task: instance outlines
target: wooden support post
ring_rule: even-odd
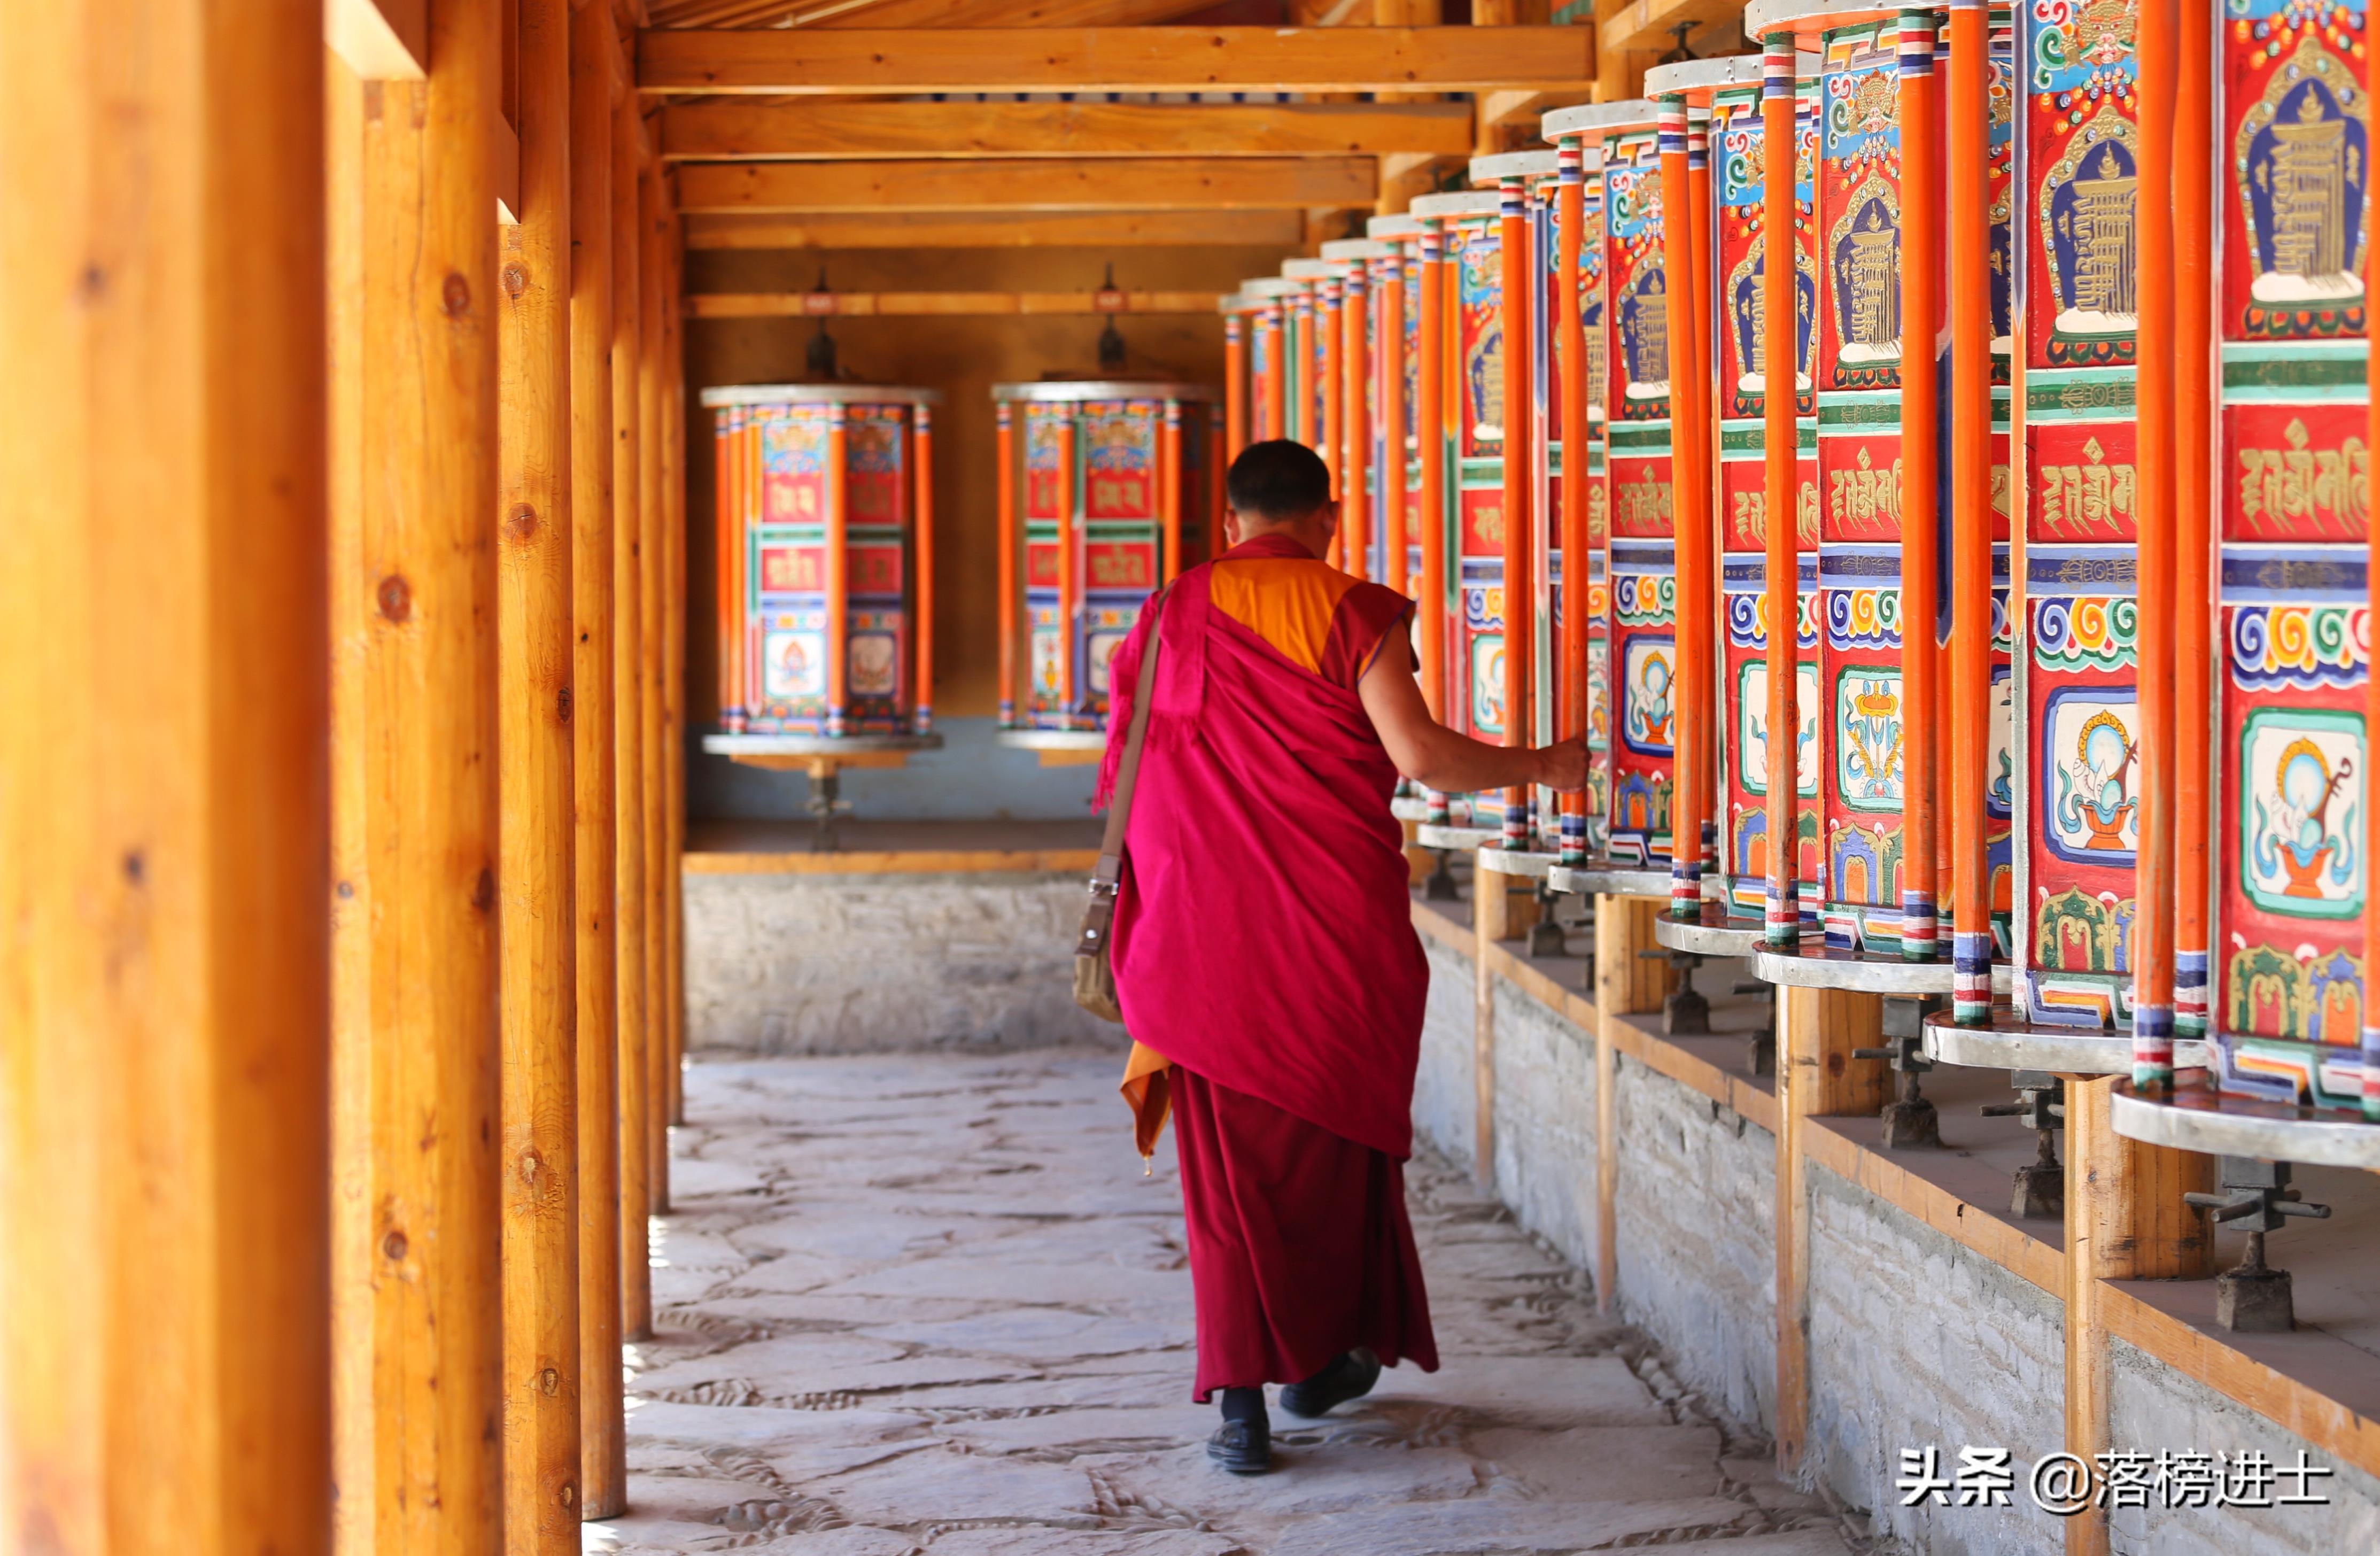
[[[2066,1449],[2091,1464],[2094,1454],[2109,1450],[2109,1346],[2104,1281],[2204,1278],[2212,1272],[2212,1240],[2203,1213],[2184,1203],[2184,1194],[2213,1190],[2213,1158],[2140,1143],[2114,1134],[2109,1118],[2113,1077],[2065,1076],[2066,1139],[2065,1251]],[[2105,1508],[2091,1508],[2066,1520],[2066,1556],[2104,1556],[2109,1547]]]
[[[330,797],[326,781],[323,52],[320,5],[52,2],[8,7],[9,44],[0,62],[1,357],[8,365],[0,441],[0,909],[9,928],[0,969],[8,1068],[0,1110],[0,1502],[12,1551],[322,1551],[332,1520],[328,1084]]]
[[[998,715],[1001,728],[1016,726],[1016,697],[1018,592],[1017,577],[1021,544],[1017,525],[1018,484],[1021,479],[1015,456],[1015,417],[1008,401],[996,404],[997,542],[998,631]]]
[[[1647,957],[1641,953],[1657,949],[1653,927],[1660,907],[1655,899],[1606,895],[1597,897],[1596,914],[1596,1106],[1597,1202],[1595,1283],[1597,1315],[1610,1316],[1616,1304],[1616,1197],[1620,1159],[1617,1132],[1615,1031],[1621,1015],[1659,1010],[1676,979],[1666,959]]]
[[[360,1156],[341,1185],[358,1197],[342,1230],[364,1245],[341,1273],[364,1286],[343,1294],[341,1347],[361,1346],[369,1357],[337,1402],[336,1435],[367,1479],[338,1487],[343,1532],[362,1550],[489,1550],[503,1542],[498,976],[498,342],[501,322],[492,125],[501,114],[502,6],[457,0],[431,8],[427,80],[374,82],[363,89],[354,186],[358,251],[352,349],[354,504],[334,515],[357,578],[342,580],[336,637],[354,656],[340,666],[336,742],[356,744],[359,893],[370,905],[357,980],[340,985],[335,1037],[358,1107],[341,1109],[340,1153]]]
[[[648,994],[646,984],[644,735],[640,680],[643,639],[638,364],[640,306],[636,99],[629,93],[613,110],[611,146],[612,391],[613,549],[613,665],[616,769],[616,936],[621,1265],[623,1340],[648,1340],[651,1330],[649,1218],[650,1211],[650,1155],[643,1132],[650,1094]]]
[[[662,420],[663,624],[662,701],[665,760],[663,767],[663,959],[668,1041],[664,1121],[684,1124],[683,1072],[686,1045],[682,869],[686,820],[686,643],[687,492],[682,309],[683,257],[679,218],[667,208],[668,179],[664,176]]]
[[[637,368],[638,449],[639,615],[644,625],[638,676],[643,725],[645,885],[648,1095],[643,1124],[650,1164],[650,1201],[652,1214],[668,1212],[668,1124],[672,1045],[667,964],[668,888],[667,767],[674,760],[664,712],[663,682],[669,624],[664,602],[667,545],[662,519],[665,430],[663,410],[665,288],[663,253],[664,219],[659,164],[644,157],[640,142],[638,183],[639,324]]]
[[[505,1550],[528,1556],[575,1556],[579,1544],[580,1461],[576,1066],[573,581],[570,392],[569,17],[567,0],[520,0],[516,29],[521,219],[504,228],[499,293],[500,420],[497,715],[500,760],[499,906]]]
[[[571,156],[570,366],[574,782],[577,897],[576,905],[577,1073],[582,1517],[604,1519],[625,1511],[626,1476],[623,1394],[617,934],[612,885],[617,881],[617,761],[613,635],[614,568],[611,188],[613,127],[610,14],[589,5],[571,13]]]
[[[1809,1256],[1809,1215],[1802,1121],[1813,1116],[1875,1114],[1889,1094],[1889,1073],[1882,1061],[1854,1059],[1852,1050],[1882,1042],[1882,1003],[1879,996],[1848,991],[1779,987],[1778,992],[1778,1086],[1776,1251],[1777,1306],[1776,1449],[1779,1474],[1791,1480],[1800,1474],[1809,1428],[1807,1304]]]

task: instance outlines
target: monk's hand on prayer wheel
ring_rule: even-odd
[[[1578,792],[1585,786],[1587,769],[1587,754],[1583,738],[1573,738],[1539,748],[1533,753],[1541,766],[1536,780],[1536,784],[1562,792]]]

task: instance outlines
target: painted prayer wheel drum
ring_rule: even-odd
[[[1333,240],[1321,244],[1321,259],[1345,266],[1342,308],[1347,332],[1361,319],[1361,340],[1354,341],[1354,359],[1347,360],[1350,342],[1342,333],[1341,371],[1343,395],[1355,384],[1362,384],[1361,400],[1342,406],[1341,441],[1342,458],[1354,440],[1362,440],[1361,459],[1341,478],[1347,519],[1342,519],[1342,539],[1355,541],[1354,553],[1342,557],[1344,569],[1405,592],[1411,577],[1387,554],[1391,498],[1402,504],[1403,481],[1390,463],[1390,381],[1384,376],[1398,343],[1383,341],[1381,328],[1392,290],[1401,314],[1403,255],[1399,244],[1366,237]],[[1398,528],[1411,551],[1410,529],[1401,523]]]
[[[1449,724],[1482,739],[1500,743],[1505,732],[1504,653],[1505,627],[1501,444],[1505,414],[1500,268],[1500,196],[1491,190],[1424,196],[1412,202],[1413,213],[1442,221],[1447,268],[1454,296],[1448,315],[1449,393],[1445,395],[1450,504],[1447,577],[1451,627],[1447,645]]]
[[[1226,372],[1224,390],[1226,408],[1224,458],[1225,465],[1241,448],[1261,437],[1262,419],[1260,403],[1262,367],[1257,359],[1257,338],[1265,299],[1243,292],[1225,295],[1218,303],[1224,327]]]
[[[1607,568],[1609,533],[1607,469],[1608,348],[1604,276],[1606,238],[1600,146],[1577,146],[1582,212],[1577,279],[1584,362],[1581,379],[1586,427],[1585,447],[1574,454],[1558,435],[1551,440],[1560,501],[1567,504],[1574,474],[1585,507],[1587,553],[1576,560],[1562,547],[1557,591],[1558,620],[1567,625],[1573,604],[1561,587],[1576,569],[1583,591],[1577,602],[1584,644],[1574,662],[1566,654],[1557,683],[1566,687],[1569,675],[1577,674],[1585,680],[1585,734],[1588,753],[1583,839],[1565,851],[1602,854],[1607,846],[1611,789],[1609,636],[1610,591]],[[1556,330],[1549,383],[1548,421],[1556,433],[1564,426],[1565,341]],[[1548,286],[1560,284],[1559,176],[1547,192],[1553,214],[1549,228]]]
[[[1002,546],[1022,558],[1018,596],[1002,602],[1002,630],[1013,632],[1019,605],[1027,649],[1022,690],[1003,687],[1002,729],[1020,737],[1007,743],[1033,745],[1035,733],[1103,731],[1110,702],[1109,663],[1151,595],[1184,567],[1206,559],[1219,530],[1215,506],[1219,394],[1212,388],[1164,382],[1054,381],[994,385],[996,413],[1013,431],[1002,445],[1021,450],[1020,468],[999,472],[1012,500],[1002,509],[1022,515]]]
[[[1330,374],[1344,267],[1317,259],[1295,259],[1283,261],[1281,277],[1298,286],[1288,297],[1290,353],[1288,362],[1291,389],[1288,435],[1320,453],[1335,466],[1334,453],[1326,435],[1329,414]]]
[[[2103,6],[2029,8],[2025,21],[2022,121],[2025,216],[2016,249],[2024,425],[2018,487],[2023,494],[2022,723],[2018,747],[2017,834],[2024,839],[2016,935],[2017,1001],[2031,1022],[2103,1029],[2130,1026],[2138,824],[2135,396],[2137,100],[2132,14]]]
[[[2365,245],[2370,114],[2363,81],[2364,9],[2240,0],[2224,6],[2216,69],[2220,260],[2215,309],[2221,366],[2216,477],[2218,632],[2216,792],[2210,810],[2216,893],[2210,1009],[2225,1090],[2341,1108],[2360,1106],[2369,775],[2364,714],[2369,653]]]
[[[1905,719],[1902,681],[1900,447],[1903,321],[1900,302],[1901,178],[1898,79],[1903,18],[1924,33],[1915,53],[1938,77],[1949,59],[1938,13],[1878,6],[1756,3],[1746,11],[1747,36],[1789,32],[1817,54],[1818,138],[1814,193],[1819,306],[1813,359],[1817,416],[1819,605],[1815,751],[1820,814],[1819,909],[1828,947],[1898,954],[1904,884],[1942,881],[1947,872],[1947,782],[1935,796],[1943,855],[1912,878],[1903,835],[1905,741],[1933,740],[1937,772],[1947,772],[1949,718]],[[2005,9],[1993,8],[1988,36],[1993,80],[1988,179],[1992,262],[1995,687],[1987,833],[1996,923],[2004,945],[2013,782],[2006,610],[2008,341],[2012,199],[2011,30]],[[1946,281],[1942,314],[1925,328],[1943,346],[1932,368],[1939,385],[1937,554],[1949,558],[1951,475]],[[1948,560],[1937,577],[1937,643],[1946,645],[1949,632]],[[1936,91],[1937,110],[1947,115],[1947,91]]]
[[[1547,114],[1542,127],[1550,135],[1580,134],[1599,150],[1604,237],[1602,274],[1605,375],[1606,563],[1610,599],[1606,671],[1610,680],[1609,793],[1605,846],[1613,860],[1642,865],[1669,859],[1677,711],[1677,621],[1666,258],[1655,104],[1635,99]]]
[[[917,442],[941,395],[928,389],[837,384],[722,386],[703,391],[718,447],[722,727],[729,733],[844,737],[923,735],[930,723],[930,693],[918,683],[919,482],[926,478]]]
[[[1766,808],[1771,773],[1767,688],[1769,641],[1764,595],[1767,581],[1766,395],[1771,382],[1765,343],[1766,148],[1757,55],[1724,61],[1725,76],[1709,90],[1716,295],[1712,316],[1716,347],[1719,554],[1724,643],[1720,679],[1721,858],[1727,899],[1738,913],[1762,908],[1771,845]],[[1802,723],[1794,739],[1797,829],[1793,850],[1802,903],[1819,902],[1818,711],[1822,709],[1815,650],[1821,624],[1817,586],[1818,490],[1815,351],[1819,295],[1815,185],[1819,128],[1815,56],[1805,56],[1809,68],[1797,72],[1794,227],[1796,265],[1793,390],[1797,446],[1795,694]]]

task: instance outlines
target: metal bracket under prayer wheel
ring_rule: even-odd
[[[2289,1163],[2226,1155],[2217,1163],[2221,1194],[2185,1193],[2185,1201],[2208,1212],[2212,1222],[2243,1222],[2249,1237],[2241,1263],[2216,1277],[2216,1319],[2228,1329],[2251,1332],[2288,1332],[2294,1328],[2291,1278],[2287,1270],[2270,1268],[2265,1261],[2265,1234],[2281,1228],[2286,1218],[2328,1219],[2330,1207],[2301,1202],[2300,1191],[2289,1186]]]
[[[1676,986],[1666,998],[1662,1009],[1663,1032],[1670,1036],[1702,1036],[1711,1034],[1708,999],[1694,987],[1693,977],[1706,960],[1699,953],[1665,950],[1645,950],[1637,952],[1638,959],[1667,960],[1679,973]]]
[[[2021,1219],[2057,1220],[2063,1218],[2064,1168],[2057,1157],[2055,1133],[2064,1124],[2064,1083],[2058,1076],[2038,1070],[2018,1070],[2011,1078],[2020,1099],[2017,1102],[1983,1105],[1978,1112],[1983,1116],[2016,1116],[2038,1137],[2036,1161],[2018,1167],[2013,1175],[2011,1214]]]
[[[1939,996],[1887,996],[1882,999],[1882,1024],[1887,1046],[1853,1050],[1854,1058],[1887,1060],[1898,1076],[1895,1098],[1882,1109],[1884,1146],[1893,1149],[1940,1148],[1938,1116],[1933,1103],[1923,1097],[1920,1088],[1921,1076],[1934,1066],[1924,1052],[1924,1017],[1939,1004]]]

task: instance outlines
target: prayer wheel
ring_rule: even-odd
[[[1332,499],[1342,502],[1342,529],[1332,541],[1331,563],[1344,565],[1343,545],[1350,532],[1347,520],[1345,478],[1348,466],[1344,419],[1346,345],[1344,331],[1348,290],[1357,273],[1354,264],[1325,259],[1293,259],[1282,263],[1282,278],[1298,283],[1304,290],[1291,299],[1302,334],[1293,334],[1298,347],[1291,368],[1294,381],[1292,436],[1319,454],[1330,470]]]
[[[2220,256],[2212,298],[2181,296],[2180,308],[2214,307],[2220,363],[2216,444],[2215,790],[2205,821],[2215,902],[2211,931],[2193,945],[2177,935],[2177,1025],[2204,1010],[2216,1038],[2223,1091],[2322,1108],[2380,1110],[2380,1033],[2364,1005],[2369,838],[2373,833],[2366,722],[2370,652],[2366,246],[2370,127],[2362,6],[2309,9],[2259,1],[2226,7],[2213,64]]]
[[[1241,284],[1238,295],[1249,301],[1249,407],[1248,442],[1291,437],[1289,418],[1292,346],[1289,337],[1290,300],[1303,293],[1304,284],[1275,275],[1252,278]]]
[[[1703,638],[1680,635],[1681,660],[1692,653],[1698,694],[1682,699],[1681,730],[1699,726],[1707,789],[1695,808],[1715,821],[1714,873],[1690,916],[1676,912],[1655,924],[1656,940],[1676,951],[1750,955],[1764,938],[1764,906],[1769,865],[1767,560],[1766,210],[1767,138],[1761,112],[1762,55],[1658,65],[1645,74],[1645,92],[1665,111],[1664,156],[1679,158],[1697,223],[1685,298],[1696,310],[1695,372],[1673,374],[1672,402],[1678,424],[1679,587],[1682,619],[1709,624]],[[1815,708],[1816,627],[1815,383],[1812,372],[1817,297],[1814,230],[1816,115],[1797,110],[1790,241],[1793,252],[1792,379],[1783,423],[1793,442],[1794,527],[1780,539],[1795,633],[1783,657],[1796,668],[1799,710]],[[1815,902],[1818,849],[1815,738],[1799,741],[1792,799],[1796,867]],[[1703,525],[1704,543],[1689,551],[1688,523]],[[1688,478],[1689,450],[1699,454],[1699,468]]]
[[[2029,1022],[2089,1030],[2130,1028],[2139,831],[2137,548],[2141,541],[2136,458],[2137,247],[2134,227],[2139,152],[2135,51],[2130,31],[2108,36],[2076,12],[2028,18],[2022,121],[2027,217],[2016,253],[2025,417],[2019,454],[2025,556],[2019,616],[2025,637],[2017,803],[2025,911],[2016,916],[2017,1004]]]
[[[1185,567],[1206,559],[1220,534],[1220,395],[1213,388],[1165,382],[1051,381],[993,386],[998,422],[1002,665],[1001,742],[1050,753],[1095,753],[1103,747],[1110,699],[1109,663],[1151,595]]]
[[[1503,477],[1500,457],[1505,424],[1500,214],[1501,199],[1495,191],[1424,195],[1412,202],[1411,213],[1439,224],[1444,246],[1446,281],[1444,419],[1438,432],[1446,442],[1448,633],[1446,723],[1477,738],[1500,743],[1506,729],[1506,617]]]
[[[1243,448],[1261,435],[1262,419],[1261,395],[1262,365],[1257,359],[1257,338],[1265,299],[1245,292],[1234,292],[1219,300],[1225,331],[1224,427],[1221,460],[1226,468]]]
[[[1544,133],[1598,150],[1602,223],[1602,337],[1605,381],[1603,436],[1607,577],[1610,599],[1604,672],[1609,680],[1609,785],[1605,847],[1613,864],[1665,867],[1670,860],[1678,696],[1675,499],[1671,485],[1670,352],[1667,261],[1655,106],[1647,101],[1634,100],[1561,110],[1544,115]]]
[[[729,738],[711,747],[732,755],[791,755],[929,743],[931,670],[930,408],[941,397],[932,390],[848,384],[782,384],[706,388],[701,402],[713,412],[718,504],[721,723]]]
[[[1378,579],[1419,601],[1423,596],[1423,541],[1419,421],[1419,359],[1422,288],[1419,221],[1407,213],[1372,217],[1367,224],[1368,238],[1391,249],[1392,257],[1372,261],[1370,290],[1374,325],[1374,414],[1378,454],[1372,464],[1380,546],[1390,566]]]
[[[1781,79],[1815,62],[1817,117],[1813,209],[1817,307],[1811,361],[1816,416],[1817,558],[1815,689],[1797,670],[1794,702],[1815,691],[1802,760],[1815,762],[1819,815],[1816,904],[1774,869],[1767,883],[1768,942],[1756,967],[1775,979],[1900,994],[1951,993],[1972,971],[1987,1021],[1995,946],[2005,946],[2013,779],[2006,614],[2009,273],[2012,207],[2010,30],[2005,11],[1975,11],[1983,97],[1971,126],[1950,115],[1937,67],[1959,68],[1933,9],[1760,1],[1745,16]],[[1954,808],[1989,860],[1973,893],[1984,908],[1974,952],[1946,959],[1937,920],[1956,852],[1949,822]],[[1951,737],[1973,709],[1984,748],[1970,764],[1988,779],[1955,807],[1966,748]],[[1949,283],[1972,236],[1986,274],[1955,303]],[[1959,307],[1976,308],[1967,356],[1948,349]],[[1904,371],[1903,342],[1912,337],[1937,343],[1923,371]],[[1978,195],[1954,213],[1946,192],[1972,172]],[[1963,624],[1949,607],[1969,588],[1975,621]],[[1972,529],[1955,519],[1977,492]],[[1770,468],[1771,502],[1779,491],[1779,467]]]
[[[1396,469],[1390,468],[1390,401],[1387,367],[1400,343],[1382,332],[1393,321],[1402,334],[1402,256],[1398,245],[1367,237],[1327,241],[1320,247],[1323,261],[1344,265],[1339,359],[1341,411],[1339,438],[1342,504],[1341,565],[1358,576],[1408,592],[1411,577],[1402,553],[1409,550],[1408,515],[1405,511],[1402,428],[1397,429]]]

